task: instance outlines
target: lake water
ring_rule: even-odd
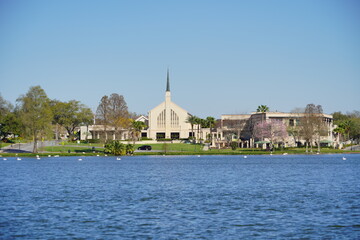
[[[81,162],[77,157],[42,158],[40,161],[33,158],[24,158],[20,161],[10,157],[5,162],[0,157],[0,239],[196,239],[360,239],[360,154],[353,155],[324,155],[304,156],[298,155],[276,156],[250,156],[246,159],[242,156],[190,156],[122,157],[120,161],[113,157],[83,157]]]

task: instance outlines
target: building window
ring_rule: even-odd
[[[294,126],[294,119],[289,119],[289,126]]]
[[[171,135],[171,139],[179,139],[180,137],[180,136],[179,132],[172,132]]]
[[[164,110],[158,115],[157,120],[157,127],[160,128],[165,128],[166,116],[166,110]]]
[[[165,137],[165,133],[163,132],[160,132],[156,133],[156,138],[159,139],[164,139]]]
[[[178,127],[179,125],[179,118],[177,114],[171,109],[171,127]]]

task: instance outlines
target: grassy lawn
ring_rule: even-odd
[[[81,146],[77,147],[69,146],[64,145],[66,146],[50,146],[42,148],[40,148],[40,151],[52,152],[63,153],[68,153],[69,151],[73,153],[79,153],[83,152],[88,153],[92,153],[93,151],[92,146]],[[98,152],[103,152],[103,148],[101,148],[95,147],[95,151]]]
[[[7,143],[1,142],[0,145],[1,148],[8,146],[14,143]]]
[[[207,151],[203,151],[203,146],[199,144],[170,143],[169,143],[158,143],[154,144],[146,144],[147,145],[151,145],[154,152],[150,151],[146,151],[136,152],[135,155],[155,155],[164,153],[169,154],[173,154],[180,155],[184,154],[188,155],[195,154],[211,155],[215,154],[234,155],[248,155],[269,154],[272,152],[264,150],[253,148],[247,148],[241,149],[239,148],[235,150],[229,149],[212,149]],[[74,154],[79,153],[89,153],[93,154],[94,149],[96,153],[103,153],[103,144],[76,144],[76,147],[73,143],[73,145],[67,145],[51,146],[40,149],[40,151],[45,151],[51,153],[59,153],[68,154],[69,151]],[[292,154],[306,154],[306,148],[287,148],[273,151],[272,154],[281,154],[285,153]],[[351,152],[337,149],[322,148],[320,153],[325,154],[333,154],[338,153]],[[317,154],[317,148],[313,148],[313,152],[308,154]],[[144,145],[144,144],[136,144],[134,148],[136,151],[139,146]],[[352,151],[352,153],[360,153],[359,151]],[[123,143],[127,145],[127,142]]]

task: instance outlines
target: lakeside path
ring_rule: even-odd
[[[0,153],[15,153],[13,154],[22,153],[32,153],[33,149],[33,142],[29,142],[31,143],[15,143],[8,146],[4,147],[0,149]],[[43,141],[45,142],[40,142],[38,143],[38,147],[53,146],[57,145],[57,141]]]

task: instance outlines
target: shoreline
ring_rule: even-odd
[[[30,153],[6,153],[0,152],[0,158],[3,157],[36,157],[37,155],[40,157],[70,157],[72,156],[77,157],[81,156],[86,157],[116,157],[120,156],[124,157],[143,156],[165,156],[163,155],[170,156],[195,156],[199,155],[203,156],[222,155],[226,156],[227,155],[237,155],[241,156],[252,155],[267,155],[271,156],[298,155],[326,155],[335,154],[339,155],[344,154],[360,154],[360,151],[355,151],[333,152],[323,152],[325,153],[320,152],[319,154],[315,152],[311,153],[297,153],[291,152],[287,153],[286,151],[277,153],[261,152],[247,152],[242,153],[236,152],[211,152],[213,153],[207,152],[146,152],[140,153],[138,152],[132,155],[116,155],[100,153],[68,153],[54,152],[48,153],[50,152]]]

